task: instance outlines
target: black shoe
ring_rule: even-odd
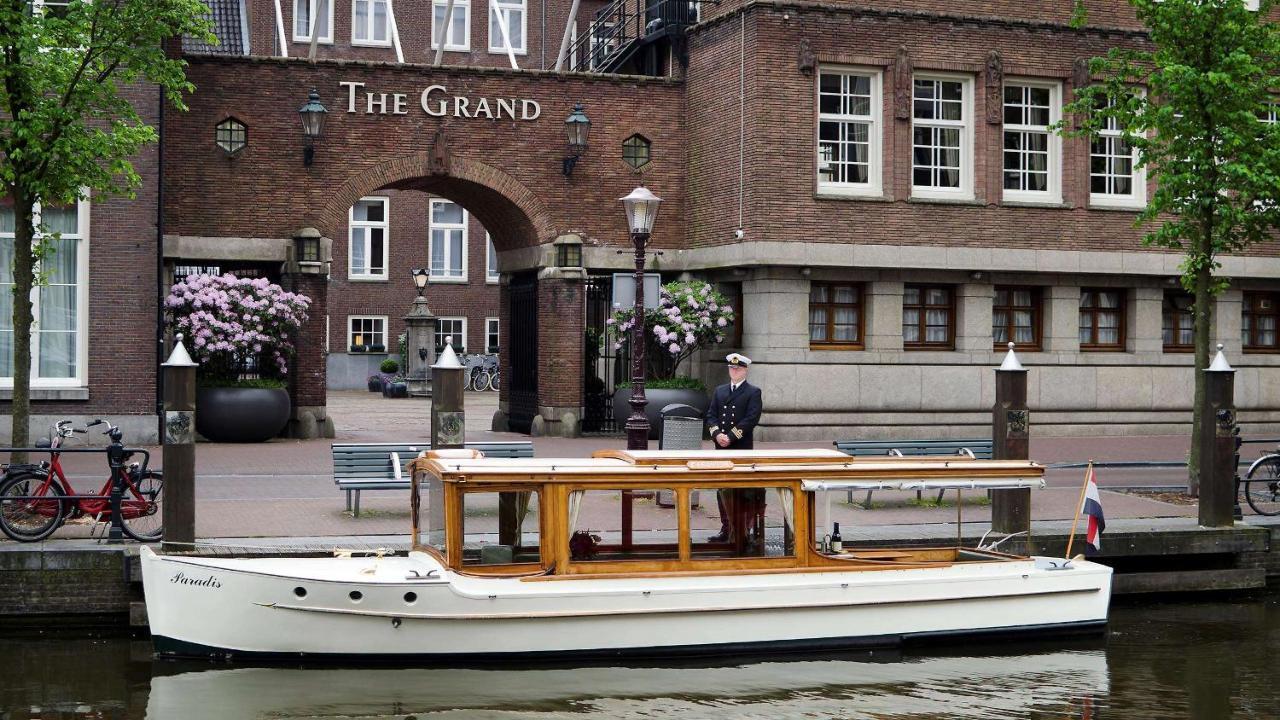
[[[718,533],[709,537],[706,542],[715,543],[725,542],[729,540],[729,535],[728,531],[723,530]]]

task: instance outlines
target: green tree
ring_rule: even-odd
[[[1157,187],[1135,224],[1147,226],[1145,244],[1183,251],[1181,286],[1194,295],[1195,383],[1189,490],[1198,494],[1200,438],[1213,420],[1204,416],[1205,379],[1201,370],[1209,365],[1212,299],[1229,285],[1229,279],[1216,276],[1221,255],[1240,251],[1280,228],[1280,124],[1264,121],[1279,102],[1274,93],[1280,85],[1280,27],[1268,19],[1278,0],[1261,0],[1259,10],[1249,10],[1243,0],[1130,0],[1148,33],[1149,43],[1141,50],[1117,48],[1089,63],[1096,84],[1077,89],[1075,99],[1064,108],[1078,123],[1067,134],[1091,137],[1108,125],[1121,131],[1123,140],[1136,148],[1139,166],[1146,166]]]
[[[130,161],[144,145],[157,140],[156,130],[144,123],[129,98],[129,90],[148,83],[158,87],[170,104],[183,110],[182,94],[193,88],[185,79],[185,62],[165,54],[164,43],[185,34],[214,43],[208,8],[198,0],[0,0],[0,193],[13,201],[15,236],[13,252],[13,362],[12,441],[15,446],[29,445],[30,383],[30,339],[33,322],[32,289],[40,283],[39,262],[50,252],[50,243],[35,223],[35,205],[69,205],[90,194],[130,196],[141,181]]]

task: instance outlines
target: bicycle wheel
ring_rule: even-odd
[[[490,374],[486,370],[482,370],[475,376],[474,385],[474,390],[479,391],[487,390],[490,386],[491,378]]]
[[[495,370],[490,377],[489,389],[497,392],[500,388],[500,371]]]
[[[35,542],[49,537],[62,523],[65,510],[63,499],[64,493],[56,481],[48,481],[48,475],[33,473],[24,473],[9,477],[0,484],[0,529],[11,539],[22,542]],[[20,499],[24,496],[48,496],[50,499]]]
[[[121,499],[121,513],[120,522],[122,530],[131,538],[140,542],[152,542],[160,540],[163,534],[162,492],[163,482],[162,472],[150,470],[144,473],[127,475],[127,484]]]
[[[1244,483],[1246,502],[1258,514],[1271,516],[1280,514],[1280,455],[1266,459],[1252,468],[1248,474]]]

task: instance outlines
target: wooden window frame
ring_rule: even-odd
[[[912,79],[912,107],[909,181],[911,185],[910,194],[911,198],[973,200],[975,196],[975,174],[974,79],[970,75],[928,72],[915,74]],[[929,145],[916,145],[915,140],[915,131],[921,128],[936,130],[954,130],[959,132],[958,187],[949,187],[931,183],[944,167],[939,163],[936,153],[947,146],[935,143],[936,138],[932,136]],[[935,117],[926,118],[917,116],[917,103],[929,103],[931,110],[945,102],[936,92],[932,98],[924,98],[916,95],[916,84],[922,82],[938,83],[934,89],[940,91],[942,83],[958,83],[961,87],[961,120],[952,120]],[[918,167],[930,170],[931,184],[919,185],[915,183],[915,172]],[[931,152],[929,164],[918,165],[916,161],[917,148],[928,148]]]
[[[812,289],[816,286],[823,286],[830,289],[843,286],[853,287],[856,299],[855,303],[838,303],[831,301],[817,304],[828,308],[827,323],[827,338],[833,337],[834,323],[834,310],[838,307],[846,307],[851,306],[857,309],[857,342],[852,342],[828,340],[824,341],[814,341],[811,336],[809,341],[811,350],[863,350],[865,346],[865,337],[864,333],[865,323],[865,289],[863,283],[829,282],[812,282],[810,290],[809,309],[811,313],[815,303],[812,299]],[[828,298],[832,297],[829,291]]]
[[[1280,292],[1257,291],[1253,292],[1248,291],[1243,294],[1242,315],[1242,333],[1245,326],[1244,320],[1246,316],[1261,317],[1275,317],[1277,326],[1276,332],[1277,340],[1274,345],[1260,345],[1255,342],[1257,335],[1257,322],[1252,323],[1250,327],[1250,334],[1247,339],[1242,336],[1242,348],[1244,352],[1255,353],[1280,353]],[[1270,311],[1256,311],[1252,309],[1254,301],[1265,299],[1271,299],[1272,307]]]
[[[1043,346],[1043,295],[1042,288],[1037,286],[1029,286],[1001,285],[993,287],[993,291],[1005,291],[1011,295],[1016,291],[1029,291],[1031,296],[1032,328],[1033,340],[1029,343],[1015,343],[1015,349],[1022,351],[1040,351]],[[1014,338],[1013,312],[1021,307],[1013,305],[997,305],[993,294],[992,318],[993,322],[993,350],[1004,350],[1008,348],[1008,340],[1002,342],[994,340],[994,321],[996,312],[1003,309],[1009,313],[1008,322],[1005,327],[1010,339]]]
[[[815,175],[818,193],[852,196],[877,197],[883,195],[883,126],[882,71],[878,69],[834,66],[823,66],[817,74],[815,92],[815,104],[818,119],[815,128]],[[866,126],[868,147],[867,182],[860,182],[828,180],[823,178],[823,142],[820,137],[823,124],[834,124],[839,126],[846,140],[836,142],[850,144],[848,132],[855,126]],[[850,78],[864,77],[869,80],[869,105],[867,114],[845,113],[823,113],[821,101],[823,97],[822,82],[824,77],[842,77],[842,88],[840,93],[824,93],[828,96],[834,95],[843,99],[857,96],[844,90],[844,83]]]
[[[908,351],[929,350],[938,350],[951,351],[955,349],[956,329],[956,291],[955,286],[942,284],[923,284],[909,283],[904,286],[903,313],[910,309],[918,309],[920,313],[918,324],[921,339],[925,337],[927,333],[926,315],[928,309],[935,306],[931,306],[924,302],[929,290],[938,289],[945,290],[949,295],[948,312],[948,339],[944,342],[932,342],[924,340],[909,342],[903,337],[903,348]],[[908,305],[905,300],[905,291],[912,288],[920,290],[921,304],[915,305]]]
[[[1165,290],[1162,297],[1162,351],[1166,353],[1189,353],[1195,351],[1194,330],[1194,307],[1184,311],[1178,309],[1173,301],[1174,297],[1179,296],[1194,297],[1189,294],[1178,290]],[[1190,325],[1193,332],[1193,338],[1191,344],[1181,344],[1176,342],[1181,328],[1177,318],[1184,318]],[[1175,319],[1172,336],[1175,341],[1170,343],[1164,342],[1163,338],[1164,332],[1164,319],[1171,316]]]
[[[1062,149],[1061,136],[1049,129],[1061,119],[1062,86],[1060,82],[1016,78],[1007,80],[1002,93],[1002,110],[1006,116],[1011,108],[1020,108],[1029,112],[1031,105],[1028,91],[1036,89],[1046,90],[1049,94],[1049,121],[1046,125],[1002,123],[1002,142],[1001,179],[1002,196],[1005,201],[1058,204],[1062,202],[1061,178],[1062,174]],[[1025,166],[1011,171],[1005,164],[1011,153],[1020,158],[1028,158],[1033,153],[1025,148],[1011,150],[1004,146],[1009,135],[1043,135],[1046,139],[1046,173],[1047,185],[1044,191],[1010,189],[1005,186],[1007,180],[1005,173],[1013,172],[1022,175],[1031,173]],[[1013,88],[1022,90],[1020,102],[1009,102],[1008,91]]]
[[[1081,305],[1078,312],[1082,315],[1087,311],[1091,313],[1092,319],[1092,336],[1095,340],[1098,336],[1099,328],[1097,321],[1097,311],[1104,309],[1096,307],[1087,308],[1083,307],[1083,297],[1085,292],[1100,293],[1119,293],[1119,301],[1117,307],[1119,314],[1119,322],[1117,328],[1118,343],[1110,344],[1093,342],[1089,343],[1080,342],[1080,350],[1086,352],[1125,352],[1127,342],[1127,310],[1128,294],[1125,289],[1088,287],[1090,288],[1081,288]],[[1077,336],[1079,328],[1079,322],[1077,328]]]

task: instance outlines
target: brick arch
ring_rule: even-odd
[[[417,190],[444,197],[459,203],[478,219],[490,233],[499,252],[550,242],[556,234],[546,207],[528,187],[505,172],[484,162],[451,156],[445,171],[432,168],[429,152],[419,152],[370,167],[348,178],[333,194],[320,219],[321,233],[330,238],[345,238],[349,208],[364,196],[382,189]]]

